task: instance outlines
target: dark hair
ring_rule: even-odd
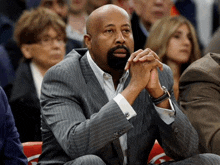
[[[15,25],[14,38],[17,43],[19,47],[23,44],[29,44],[36,43],[40,41],[40,34],[46,29],[50,27],[54,28],[56,32],[64,37],[65,43],[66,41],[66,25],[62,18],[55,13],[53,12],[49,9],[41,7],[38,8],[24,11]]]

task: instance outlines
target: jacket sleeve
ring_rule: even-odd
[[[3,152],[3,157],[5,165],[18,165],[16,164],[24,165],[28,163],[27,160],[26,156],[24,155],[22,145],[19,139],[19,135],[15,126],[14,118],[9,105],[5,94],[2,88],[0,88],[0,97],[2,104],[0,105],[1,107],[1,113],[0,115],[4,116],[5,122],[1,128],[4,133],[3,149],[2,154]]]
[[[179,105],[175,99],[175,97],[173,91],[173,80],[172,73],[169,67],[164,67],[165,69],[163,72],[162,77],[166,80],[167,84],[166,84],[171,95],[171,99],[173,106],[175,110],[175,118],[173,123],[169,125],[168,125],[158,118],[157,120],[158,122],[159,133],[160,135],[158,140],[159,142],[162,146],[166,154],[171,157],[175,160],[181,160],[192,156],[196,154],[198,154],[198,141],[199,141],[197,132],[191,124],[187,117],[181,110]]]

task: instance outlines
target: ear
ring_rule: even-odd
[[[22,44],[24,45],[21,45],[21,50],[23,54],[23,56],[27,59],[31,59],[32,57],[30,49],[31,49],[30,45],[26,44]]]
[[[86,46],[90,51],[91,47],[91,44],[92,40],[90,35],[89,34],[85,34],[87,35],[84,35],[84,41]]]

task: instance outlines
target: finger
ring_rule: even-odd
[[[139,50],[131,54],[131,55],[128,60],[124,69],[127,70],[130,68],[131,63],[136,56],[141,52],[144,50],[140,49]]]
[[[150,65],[148,66],[153,68],[151,69],[156,68],[158,67],[162,72],[163,68],[163,65],[161,61],[160,63],[160,61],[156,59],[156,60],[149,62],[144,63],[147,65]]]
[[[135,62],[139,61],[139,59],[143,57],[148,55],[148,54],[152,51],[148,48],[144,50],[138,54],[137,54],[133,60]]]
[[[139,61],[143,61],[141,62],[147,61],[151,61],[157,59],[159,60],[159,58],[157,54],[155,52],[151,51],[147,54],[149,55],[141,56],[143,57],[139,58]]]
[[[140,49],[138,50],[131,54],[131,55],[128,60],[129,62],[133,61],[133,60],[136,56],[142,52],[144,51],[141,49]]]

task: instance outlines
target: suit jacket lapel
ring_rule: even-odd
[[[101,105],[104,105],[109,101],[105,93],[102,89],[101,86],[98,81],[93,71],[90,66],[88,61],[86,55],[85,55],[81,58],[80,63],[83,75],[87,84],[87,86],[91,91],[95,97],[101,98]],[[119,140],[120,139],[117,139],[113,141],[113,143],[114,147],[118,154],[120,163],[123,164],[123,155]]]
[[[100,98],[102,106],[103,105],[105,105],[108,101],[108,99],[106,95],[102,89],[101,86],[98,81],[93,71],[90,66],[88,61],[86,55],[85,55],[81,58],[80,63],[83,75],[87,84],[87,86],[92,93],[93,93],[93,96]]]

